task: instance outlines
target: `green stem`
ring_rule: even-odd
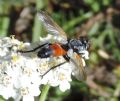
[[[45,101],[49,90],[50,88],[50,86],[48,85],[44,85],[42,90],[41,93],[39,101]]]
[[[1,17],[0,19],[1,25],[0,23],[1,27],[0,32],[0,36],[4,36],[3,37],[7,36],[7,32],[9,25],[9,20],[11,20],[7,17]],[[9,33],[12,34],[14,33]]]
[[[44,33],[43,29],[42,24],[39,19],[37,15],[37,13],[36,13],[34,21],[34,27],[33,31],[32,42],[35,42],[40,39],[39,38],[43,33],[44,35]],[[45,3],[46,0],[36,0],[36,7],[37,11],[39,11],[44,8],[46,4],[45,5],[46,1]]]

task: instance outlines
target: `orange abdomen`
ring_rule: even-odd
[[[53,56],[61,56],[67,54],[67,53],[60,45],[55,43],[55,44],[50,45],[50,48],[52,48],[54,52],[53,51]]]

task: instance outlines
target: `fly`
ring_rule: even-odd
[[[49,42],[41,45],[37,47],[32,50],[24,51],[20,50],[18,51],[22,53],[33,52],[39,49],[38,53],[37,54],[38,57],[41,58],[55,57],[63,56],[66,61],[68,62],[72,62],[75,66],[75,67],[74,71],[73,69],[74,75],[78,80],[81,80],[86,79],[86,74],[85,69],[82,62],[82,57],[85,53],[83,52],[88,50],[87,49],[89,48],[88,40],[87,40],[83,37],[78,38],[80,39],[69,39],[66,34],[53,20],[48,14],[42,11],[41,10],[38,14],[39,17],[48,32],[49,32],[53,35],[61,38],[62,40],[63,41],[54,42],[56,43],[51,43]],[[73,51],[71,56],[68,55],[68,51],[69,51],[71,50]],[[55,66],[49,70],[49,71],[54,68],[63,64],[66,63],[66,62],[60,64],[56,66]],[[44,74],[45,75],[48,71]]]

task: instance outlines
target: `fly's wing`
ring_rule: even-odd
[[[70,57],[70,61],[74,64],[74,68],[73,70],[74,76],[77,78],[75,79],[82,81],[80,80],[85,80],[86,78],[86,73],[84,65],[83,67],[83,62],[81,57],[76,53],[73,53],[73,55],[74,56]]]
[[[56,23],[57,22],[54,22],[52,18],[46,13],[42,11],[41,11],[37,13],[39,14],[38,15],[40,19],[43,23],[47,31],[56,36],[57,37],[62,37],[60,38],[64,41],[67,41],[67,38],[66,33],[62,30],[63,29],[59,27]]]

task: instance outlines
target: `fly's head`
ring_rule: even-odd
[[[70,40],[70,45],[74,52],[76,52],[76,53],[81,55],[83,57],[88,56],[88,50],[90,45],[89,44],[88,38],[87,40],[85,37],[81,37],[78,39],[74,39]],[[86,56],[86,54],[87,54],[87,55]]]
[[[81,41],[82,45],[84,48],[84,50],[88,50],[90,47],[90,43],[88,39],[89,38],[83,37],[81,37],[77,40]]]

